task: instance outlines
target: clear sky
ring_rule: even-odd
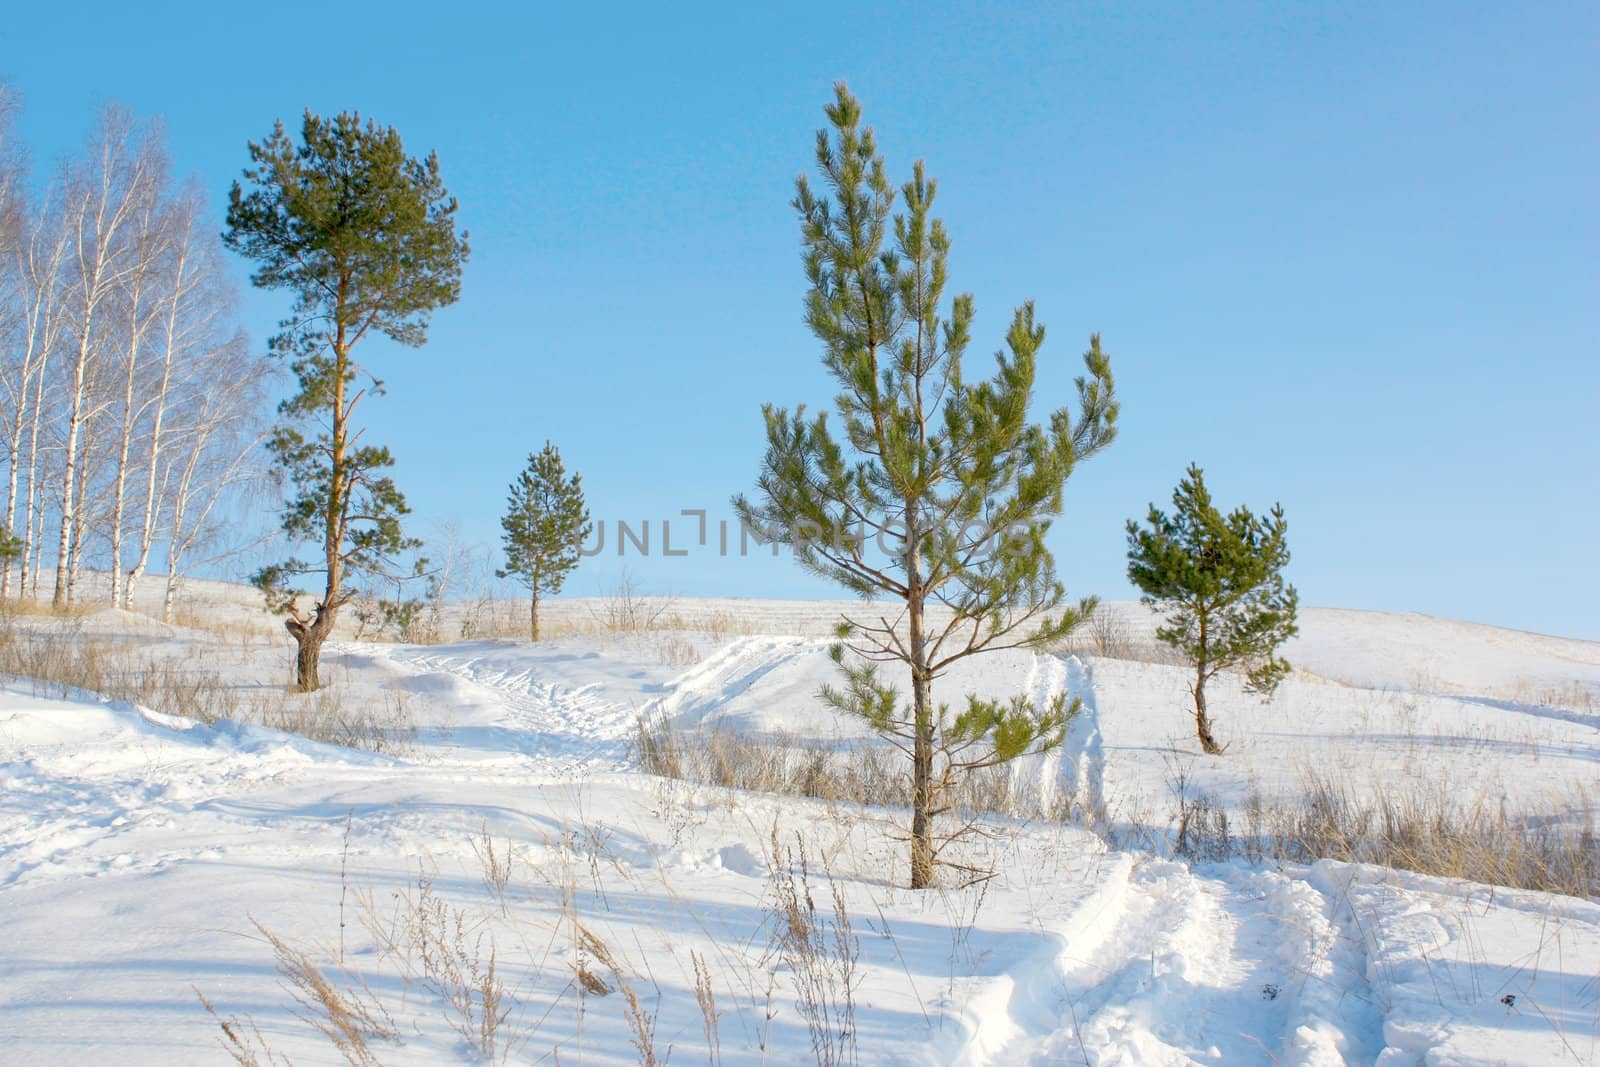
[[[1189,461],[1200,461],[1221,504],[1285,505],[1302,604],[1425,612],[1600,639],[1600,205],[1600,7],[1589,2],[1533,4],[937,5],[450,5],[446,4],[13,4],[0,24],[0,75],[25,95],[22,129],[42,170],[83,138],[98,104],[115,100],[165,120],[178,170],[198,175],[218,210],[252,140],[304,111],[358,110],[398,128],[412,151],[437,150],[475,247],[460,303],[440,313],[423,351],[364,346],[391,393],[368,410],[372,439],[391,444],[421,532],[451,519],[471,541],[494,542],[509,480],[547,437],[583,475],[596,518],[653,522],[690,507],[729,517],[728,496],[751,485],[762,444],[760,403],[825,402],[832,394],[800,315],[804,283],[790,198],[836,78],[862,98],[897,183],[925,158],[953,239],[952,287],[977,296],[971,367],[986,366],[1017,303],[1032,297],[1048,330],[1039,401],[1065,404],[1089,332],[1102,332],[1124,405],[1120,440],[1073,478],[1053,542],[1071,591],[1126,598],[1123,521],[1168,496]],[[829,595],[791,562],[691,556],[586,562],[566,591],[598,593],[627,561],[646,591],[761,596]],[[264,340],[289,297],[251,294],[247,324]]]

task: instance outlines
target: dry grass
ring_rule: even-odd
[[[102,604],[91,604],[80,601],[57,607],[49,600],[38,600],[30,598],[8,598],[0,601],[0,618],[27,617],[66,619],[81,618],[104,607]]]
[[[508,913],[507,891],[512,879],[515,853],[509,840],[502,844],[497,845],[485,822],[478,838],[471,842],[472,850],[479,863],[481,877],[485,888],[499,904],[502,914]]]
[[[383,1006],[362,982],[360,989],[350,985],[340,986],[330,979],[322,967],[303,950],[291,945],[258,923],[255,927],[273,948],[278,973],[298,1005],[300,1017],[325,1037],[352,1067],[377,1067],[378,1061],[370,1046],[373,1041],[396,1043],[399,1039],[399,1031]]]
[[[713,726],[685,733],[663,720],[640,719],[633,747],[634,757],[645,772],[729,789],[821,799],[831,804],[907,809],[912,801],[912,782],[905,757],[888,747],[867,743],[836,746],[785,736],[754,736]],[[961,777],[952,790],[954,809],[959,815],[989,814],[1011,818],[1065,821],[1082,815],[1069,795],[1042,796],[1037,788],[1020,783],[1004,765],[981,769]]]
[[[363,1066],[393,1054],[386,1041],[452,1035],[473,1062],[586,1062],[596,1054],[624,1059],[623,1034],[639,1067],[662,1067],[673,1050],[656,1029],[663,990],[648,970],[631,965],[621,946],[640,933],[624,921],[619,933],[615,916],[579,912],[585,850],[604,851],[609,832],[583,823],[516,851],[483,829],[467,843],[488,894],[459,899],[467,884],[440,877],[425,865],[381,907],[369,891],[355,890],[360,924],[371,941],[353,948],[353,958],[365,961],[359,973],[262,929],[260,933],[275,955],[282,988],[293,1002],[293,1014],[328,1052]],[[828,1065],[852,1062],[856,942],[836,889],[834,918],[801,914],[812,906],[802,846],[797,870],[774,873],[774,885],[787,886],[785,935],[774,938],[771,969],[756,960],[720,946],[706,956],[692,948],[681,954],[664,928],[655,932],[692,982],[709,1065],[722,1063],[719,1004],[724,990],[731,991],[734,1015],[744,1014],[740,990],[759,1008],[761,993],[757,983],[739,980],[741,961],[767,975],[783,965],[822,980],[823,972],[806,968],[843,968],[850,985],[848,997],[832,987],[813,986],[830,1019],[847,1021],[828,1048],[852,1041],[852,1055],[817,1060]],[[221,1030],[220,1043],[238,1065],[264,1067],[289,1061],[270,1049],[252,1020],[222,1013],[202,993],[199,999]],[[610,1017],[605,1047],[585,1045],[585,1021],[600,1012]],[[736,971],[714,978],[708,955]],[[776,1015],[770,983],[766,988],[766,1019]],[[576,1011],[570,1025],[560,1014],[562,1004]],[[848,960],[838,961],[840,946],[849,947]]]
[[[71,635],[49,634],[32,631],[14,631],[0,638],[0,672],[29,680],[34,695],[67,698],[82,690],[210,724],[225,718],[239,718],[246,706],[238,689],[226,683],[219,674],[185,666],[113,642],[76,640]]]
[[[414,718],[407,697],[401,692],[386,693],[381,703],[363,702],[354,704],[346,688],[332,684],[309,694],[274,690],[274,700],[259,710],[260,720],[267,727],[303,736],[314,741],[402,758],[413,750],[416,733]]]
[[[389,694],[381,704],[353,704],[344,688],[331,685],[308,695],[277,688],[242,685],[219,673],[190,665],[197,657],[181,660],[142,649],[135,643],[90,638],[81,634],[14,629],[0,636],[0,672],[27,680],[34,695],[68,699],[88,693],[211,725],[223,720],[254,722],[325,743],[391,755],[404,755],[416,737],[412,714],[403,694]]]
[[[757,632],[752,626],[727,610],[703,611],[679,608],[678,602],[668,597],[646,597],[631,593],[624,596],[611,595],[596,601],[541,601],[541,641],[575,637],[595,639],[631,635],[648,641],[652,655],[663,664],[677,666],[693,664],[700,658],[691,636],[738,636]],[[456,620],[461,640],[508,640],[524,642],[530,637],[527,601],[484,598],[454,605],[446,616]]]
[[[1577,681],[1564,683],[1538,682],[1520,678],[1508,691],[1508,698],[1514,702],[1528,705],[1574,711],[1584,714],[1594,714],[1600,706],[1600,692],[1589,686]]]
[[[1102,603],[1096,606],[1095,611],[1068,638],[1065,650],[1073,654],[1087,654],[1110,658],[1133,659],[1134,642],[1126,619],[1110,606]]]
[[[772,924],[770,950],[789,972],[794,983],[799,1009],[806,1022],[817,1067],[837,1067],[858,1062],[855,994],[862,979],[857,969],[860,949],[840,885],[828,874],[830,908],[818,909],[810,880],[809,862],[803,838],[795,834],[795,846],[782,846],[776,825],[771,832],[768,861]]]
[[[681,633],[669,632],[653,634],[652,649],[658,662],[668,666],[689,666],[699,661],[700,655],[694,643]]]
[[[642,594],[631,574],[625,568],[615,587],[603,597],[600,605],[594,616],[602,629],[608,632],[638,633],[660,629],[662,620],[671,614],[674,603],[673,598],[659,597],[648,597]]]
[[[380,1061],[372,1047],[374,1043],[400,1044],[400,1031],[390,1014],[365,981],[340,970],[344,985],[330,978],[326,965],[320,964],[304,949],[291,944],[258,922],[255,929],[273,950],[276,974],[296,1005],[295,1016],[321,1035],[350,1067],[379,1067]],[[212,1016],[222,1033],[219,1044],[240,1067],[266,1067],[292,1064],[286,1057],[278,1057],[250,1017],[223,1016],[203,992],[195,990],[203,1009]]]
[[[717,1067],[721,1062],[720,1021],[716,1005],[714,986],[708,965],[702,955],[691,949],[690,954],[694,975],[694,985],[697,1005],[701,1011],[709,1067]]]
[[[217,1024],[223,1035],[218,1043],[234,1062],[242,1067],[275,1067],[281,1063],[285,1067],[292,1067],[287,1060],[278,1058],[269,1047],[266,1040],[252,1020],[240,1018],[234,1015],[224,1017],[204,994],[196,989],[196,994],[202,1006]]]
[[[498,969],[498,951],[494,937],[463,909],[448,902],[436,892],[431,875],[421,874],[405,898],[400,927],[402,941],[392,946],[411,974],[441,1000],[451,1027],[489,1061],[495,1060],[502,1027],[513,1010]]]
[[[207,611],[193,605],[180,604],[174,607],[170,624],[177,627],[211,634],[223,640],[244,647],[264,638],[278,638],[284,634],[281,621],[263,613],[260,617],[228,618],[220,616],[215,610]]]
[[[657,1014],[643,1007],[627,969],[607,942],[586,925],[574,920],[580,954],[579,982],[587,991],[596,995],[608,995],[607,986],[586,966],[589,960],[599,963],[611,976],[616,991],[620,994],[625,1018],[640,1067],[656,1067],[663,1062],[657,1051],[655,1034]]]
[[[1211,797],[1189,794],[1180,782],[1176,790],[1173,851],[1199,861],[1219,861],[1241,856],[1254,861],[1309,863],[1324,859],[1371,864],[1430,875],[1588,898],[1600,897],[1600,851],[1590,799],[1580,794],[1567,803],[1536,812],[1510,813],[1480,797],[1463,803],[1444,788],[1417,787],[1370,796],[1358,794],[1343,783],[1318,772],[1306,772],[1300,796],[1289,802],[1268,802],[1253,793],[1240,820],[1230,821],[1226,810]]]

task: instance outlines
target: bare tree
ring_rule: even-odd
[[[4,346],[4,363],[0,365],[0,399],[4,405],[7,482],[4,524],[7,531],[15,531],[24,434],[31,426],[33,441],[38,440],[38,406],[43,397],[45,362],[53,339],[56,320],[54,298],[64,247],[57,229],[47,239],[48,223],[31,220],[25,181],[28,157],[13,133],[13,117],[18,107],[17,96],[0,84],[0,345]],[[16,553],[22,562],[22,585],[26,584],[32,531]],[[0,572],[0,598],[12,595],[10,560]],[[27,520],[32,520],[33,449],[30,441]]]
[[[72,239],[68,281],[72,311],[65,397],[66,433],[62,448],[59,530],[53,605],[62,609],[72,597],[85,527],[79,506],[85,501],[82,445],[86,424],[105,410],[106,401],[93,390],[105,357],[106,337],[115,298],[139,267],[136,244],[127,237],[151,184],[160,182],[160,153],[156,140],[119,107],[105,109],[85,160],[66,167],[63,178],[66,220]]]
[[[182,402],[181,428],[167,447],[163,481],[170,524],[166,531],[166,580],[162,617],[170,622],[178,578],[190,552],[208,546],[217,550],[202,562],[213,563],[265,542],[265,536],[252,540],[238,536],[219,546],[228,502],[252,497],[264,490],[271,480],[265,462],[262,408],[271,368],[240,338],[207,361],[215,379],[189,392]]]
[[[110,508],[107,524],[110,552],[110,599],[113,604],[128,603],[123,594],[123,552],[127,526],[130,482],[134,474],[136,435],[147,433],[146,417],[161,400],[161,390],[148,380],[151,376],[152,345],[147,343],[160,327],[165,303],[162,298],[169,257],[172,220],[166,200],[168,164],[159,143],[150,148],[152,169],[157,179],[131,192],[134,196],[125,233],[127,267],[115,318],[118,345],[114,349],[117,392],[112,403],[119,417],[114,439],[107,444],[115,452],[111,460]]]
[[[54,540],[55,606],[74,600],[82,568],[109,564],[111,602],[127,607],[159,546],[166,542],[168,566],[177,567],[201,545],[227,550],[217,521],[262,472],[253,452],[263,420],[263,388],[270,371],[264,357],[252,355],[237,325],[238,294],[225,277],[219,242],[196,186],[174,189],[158,129],[114,107],[104,110],[83,154],[64,163],[36,199],[28,194],[26,156],[11,133],[15,98],[0,84],[0,459],[7,465],[3,525],[22,532],[20,578],[0,560],[0,597],[38,595],[47,539]]]
[[[143,494],[135,536],[136,554],[123,590],[124,606],[130,606],[134,589],[146,570],[155,543],[167,530],[165,512],[175,493],[189,501],[214,464],[197,460],[218,447],[228,452],[232,445],[217,443],[217,417],[203,403],[185,395],[225,387],[212,398],[226,409],[244,396],[241,409],[219,423],[233,428],[233,418],[259,421],[259,411],[251,413],[249,398],[260,408],[260,388],[270,372],[264,360],[246,358],[247,344],[234,325],[239,296],[226,279],[218,240],[205,223],[202,196],[192,185],[168,206],[164,252],[158,277],[160,310],[152,341],[152,371],[143,436]],[[186,424],[199,411],[198,424]],[[173,484],[174,477],[185,484],[182,490]],[[225,496],[228,485],[214,487]]]

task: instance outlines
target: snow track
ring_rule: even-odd
[[[829,641],[800,638],[751,637],[734,639],[670,682],[668,693],[652,704],[652,713],[672,720],[677,726],[696,727],[730,715],[739,716],[741,698],[750,697],[764,714],[747,724],[766,730],[792,728],[794,719],[812,718],[820,705],[815,696],[815,681],[806,669],[811,658],[825,656]],[[794,674],[805,678],[809,689],[796,692],[783,685]],[[791,707],[811,714],[793,716],[790,722],[774,713],[788,711]]]
[[[1381,1021],[1368,993],[1358,938],[1329,918],[1330,903],[1303,878],[1230,866],[1202,874],[1178,862],[1122,856],[1109,856],[1096,888],[1046,940],[1047,946],[990,985],[966,1014],[973,1035],[957,1061],[965,1067],[1086,1062],[1097,1067],[1175,1067],[1188,1064],[1269,1065],[1288,1063],[1324,1067],[1370,1062]]]
[[[1080,710],[1070,727],[1063,749],[1067,757],[1073,760],[1075,799],[1080,808],[1091,813],[1098,813],[1104,810],[1105,756],[1100,723],[1099,703],[1091,672],[1076,656],[1068,657],[1052,657],[1060,667],[1062,683],[1070,699],[1075,696],[1081,701]]]
[[[456,727],[450,732],[465,747],[499,747],[550,763],[554,767],[602,767],[616,770],[625,765],[627,745],[636,728],[639,704],[610,697],[600,681],[576,685],[561,679],[548,660],[530,663],[519,656],[526,646],[503,644],[504,656],[484,655],[482,645],[439,649],[423,646],[367,646],[342,650],[349,654],[374,655],[407,676],[405,687],[432,695],[444,693],[462,703],[493,708],[498,722],[482,727]]]

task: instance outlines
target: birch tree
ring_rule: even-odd
[[[14,116],[18,106],[14,92],[0,83],[0,347],[5,361],[3,379],[5,407],[8,480],[3,528],[8,538],[16,528],[16,508],[22,435],[27,419],[28,388],[34,361],[29,339],[29,290],[21,266],[29,239],[25,182],[26,158],[14,134]],[[11,595],[12,561],[25,555],[21,544],[13,541],[11,553],[6,556],[4,569],[0,571],[0,600]]]
[[[20,574],[0,567],[0,596],[38,596],[42,564],[50,557],[46,523],[54,522],[55,605],[72,601],[83,569],[107,566],[112,602],[127,606],[156,549],[173,531],[169,510],[181,481],[188,510],[181,540],[191,547],[205,539],[192,524],[196,511],[213,516],[227,509],[229,495],[249,490],[239,470],[260,470],[251,456],[231,465],[216,458],[257,433],[265,360],[249,357],[237,324],[237,298],[222,269],[220,245],[196,188],[175,189],[158,129],[114,107],[105,109],[84,153],[65,162],[38,195],[29,195],[25,154],[12,135],[9,97],[0,85],[0,457],[7,465],[3,525],[19,536]],[[182,561],[183,544],[168,558]]]
[[[64,210],[62,189],[58,181],[51,186],[38,212],[27,220],[25,237],[14,261],[13,272],[22,302],[21,340],[16,350],[18,359],[5,375],[13,419],[8,427],[8,521],[15,530],[15,508],[21,504],[25,529],[20,557],[19,595],[37,599],[39,587],[40,560],[43,546],[50,443],[51,416],[60,391],[51,372],[51,359],[65,335],[67,299],[64,280],[72,243]],[[26,487],[19,502],[19,476]]]
[[[197,460],[218,450],[235,457],[235,443],[255,440],[252,427],[260,422],[261,392],[271,372],[263,360],[249,356],[248,343],[237,325],[238,296],[225,276],[220,244],[205,221],[203,196],[191,185],[166,206],[155,321],[151,336],[149,396],[143,416],[140,499],[134,536],[135,556],[125,582],[123,607],[130,606],[134,590],[145,572],[157,542],[174,519],[167,509],[175,497],[191,502],[198,491],[216,506],[229,492],[248,483],[241,470],[259,471],[242,443],[236,461],[217,466],[215,459]],[[169,569],[187,552],[168,553]]]
[[[159,181],[159,152],[152,138],[122,108],[106,108],[85,160],[68,166],[63,181],[66,223],[71,241],[68,269],[70,351],[66,353],[65,424],[59,492],[59,526],[53,606],[61,610],[71,599],[86,524],[80,510],[85,500],[81,448],[86,424],[105,410],[105,400],[93,387],[104,357],[113,302],[139,266],[137,245],[127,237],[139,209]]]
[[[147,416],[161,400],[161,388],[152,381],[152,338],[160,324],[166,273],[170,268],[171,219],[165,197],[170,183],[166,162],[159,149],[152,151],[153,180],[138,189],[124,234],[128,264],[117,304],[115,327],[117,339],[108,370],[116,371],[109,384],[117,387],[111,403],[118,418],[110,439],[110,504],[106,524],[110,555],[110,600],[113,605],[127,605],[128,599],[123,594],[123,554],[128,522],[129,493],[143,449],[136,449],[136,438],[148,431]]]
[[[241,528],[228,508],[258,500],[272,479],[264,463],[267,433],[261,429],[260,413],[269,373],[241,336],[236,338],[223,353],[214,354],[206,364],[219,372],[211,385],[195,380],[182,398],[173,398],[179,412],[178,427],[163,449],[161,495],[166,516],[163,620],[171,622],[178,580],[196,550],[212,550],[201,563],[214,564],[259,544],[266,539],[238,534],[228,539],[224,532]]]

